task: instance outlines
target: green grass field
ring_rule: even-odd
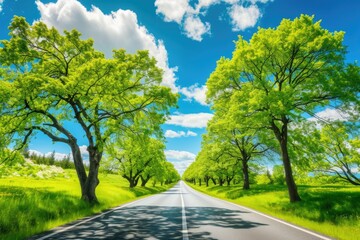
[[[303,201],[298,203],[290,204],[288,198],[287,190],[285,186],[265,185],[252,186],[252,190],[244,191],[241,186],[202,186],[200,187],[187,183],[192,187],[207,194],[239,204],[292,223],[336,239],[349,240],[360,240],[360,187],[332,185],[320,186],[298,186],[300,195]]]
[[[59,177],[47,179],[42,179],[19,177],[10,177],[0,178],[0,239],[22,239],[57,226],[119,205],[143,196],[160,192],[165,190],[171,186],[143,187],[137,187],[133,189],[128,188],[128,182],[118,175],[108,175],[99,174],[100,184],[97,188],[97,194],[100,204],[95,206],[91,206],[80,200],[80,187],[74,170],[66,170],[67,178]]]

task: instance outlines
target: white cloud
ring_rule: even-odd
[[[199,12],[198,13],[203,9],[205,9],[205,11],[211,6],[217,4],[221,2],[221,0],[198,0],[198,3],[197,3],[195,12]]]
[[[45,153],[45,154],[39,151],[35,150],[29,150],[29,154],[32,155],[43,156],[48,157],[52,155],[54,153],[50,152]],[[68,154],[55,152],[54,158],[56,159],[54,160],[61,160],[68,156]]]
[[[244,7],[236,4],[229,8],[229,16],[230,16],[234,31],[241,31],[246,29],[250,27],[254,27],[261,15],[260,11],[257,5],[252,5],[249,7]]]
[[[3,9],[2,7],[4,0],[0,0],[0,13]]]
[[[89,154],[87,150],[87,146],[83,145],[81,146],[79,146],[82,157],[84,161],[88,161],[89,157]],[[30,155],[35,154],[33,155],[49,157],[50,156],[54,153],[52,152],[42,153],[42,152],[35,150],[29,150]],[[55,160],[61,160],[68,156],[69,154],[63,153],[55,152],[55,156],[54,154]],[[70,159],[73,159],[72,154],[70,153]]]
[[[169,120],[166,121],[166,124],[192,128],[205,128],[207,124],[207,123],[213,116],[213,114],[207,113],[197,113],[195,114],[183,114],[171,115]]]
[[[192,39],[198,41],[202,41],[203,35],[205,34],[209,34],[210,32],[210,24],[206,22],[207,23],[203,23],[198,16],[192,15],[190,15],[186,17],[184,23],[184,29],[186,36],[187,36]]]
[[[163,84],[170,87],[175,91],[177,91],[175,84],[176,79],[175,74],[177,68],[170,68],[168,65],[168,55],[165,47],[163,41],[155,39],[153,35],[149,33],[145,26],[139,25],[136,14],[129,10],[124,10],[120,9],[110,14],[105,14],[98,8],[94,6],[88,11],[78,0],[59,0],[55,3],[45,4],[38,0],[36,2],[41,17],[39,19],[49,26],[53,26],[62,32],[64,29],[71,30],[75,28],[80,31],[85,39],[90,38],[94,39],[94,44],[95,48],[105,53],[107,57],[111,57],[113,49],[125,48],[130,53],[134,53],[138,50],[149,50],[150,55],[154,57],[158,61],[157,65],[164,70]]]
[[[242,31],[250,27],[254,27],[261,16],[260,7],[261,5],[274,0],[200,0],[196,1],[182,0],[155,0],[156,14],[163,16],[165,22],[174,22],[178,23],[187,37],[197,41],[202,41],[204,35],[210,33],[211,24],[204,21],[199,17],[206,17],[208,9],[217,4],[224,3],[224,7],[228,9],[227,13],[233,26],[233,31]]]
[[[189,0],[170,0],[172,1],[166,0],[156,0],[155,3],[156,9],[157,7],[156,12],[157,14],[161,14],[164,16],[164,20],[167,22],[171,22],[173,21],[178,23],[179,25],[181,22],[183,17],[188,10],[189,6]]]
[[[198,84],[196,84],[189,87],[185,87],[180,89],[180,91],[183,95],[187,96],[186,97],[185,101],[192,101],[192,99],[204,106],[207,106],[206,99],[206,93],[207,89],[206,85],[204,85],[200,87],[198,87]]]
[[[318,119],[328,121],[347,121],[350,117],[350,115],[348,113],[342,112],[339,110],[327,108],[326,109],[322,111],[317,113],[315,117],[308,118],[307,120],[312,121],[318,121]]]
[[[187,132],[181,131],[175,132],[177,131],[167,130],[165,133],[165,137],[170,138],[178,138],[183,137],[196,136],[198,135],[194,132],[188,130]]]
[[[172,161],[170,160],[183,161],[193,161],[195,159],[196,155],[190,152],[185,151],[171,150],[165,150],[165,155],[167,160]]]
[[[180,161],[182,162],[176,161],[171,161],[171,162],[174,166],[177,171],[178,171],[181,176],[185,171],[191,164],[194,160],[189,160],[187,161]]]
[[[182,175],[184,172],[193,161],[195,160],[196,156],[196,155],[190,152],[185,151],[171,150],[166,150],[165,153],[167,160],[174,164],[175,169]]]

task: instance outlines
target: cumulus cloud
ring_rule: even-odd
[[[84,39],[90,38],[94,39],[94,44],[95,48],[105,53],[107,57],[111,57],[113,49],[125,48],[129,53],[134,53],[138,50],[148,50],[151,56],[155,57],[158,66],[164,70],[163,85],[170,87],[173,91],[177,91],[175,84],[176,78],[175,76],[176,68],[170,68],[168,64],[168,55],[166,49],[162,40],[158,40],[143,26],[138,23],[137,16],[133,11],[120,9],[109,14],[105,14],[98,8],[94,6],[88,11],[78,0],[59,0],[55,3],[49,3],[45,4],[38,0],[36,2],[40,15],[40,20],[50,26],[55,26],[59,31],[77,29],[82,33]]]
[[[166,159],[174,164],[175,169],[181,174],[183,174],[183,173],[187,168],[195,159],[196,155],[190,152],[185,151],[171,150],[166,150],[165,153]]]
[[[252,5],[248,7],[244,7],[241,5],[234,4],[229,10],[229,16],[230,16],[234,31],[241,31],[251,27],[254,27],[256,24],[261,15],[260,11],[257,5]]]
[[[207,22],[203,23],[200,19],[200,18],[194,15],[190,15],[185,18],[184,25],[185,34],[190,38],[197,41],[202,41],[204,33],[205,34],[211,33],[210,32],[210,24]]]
[[[315,121],[315,122],[319,120],[332,121],[347,121],[351,117],[349,113],[343,112],[339,110],[327,108],[326,109],[322,111],[317,113],[315,117],[308,118],[307,120],[311,121]]]
[[[164,16],[164,20],[167,22],[172,22],[172,21],[176,22],[180,24],[183,17],[188,10],[189,6],[189,0],[171,0],[173,1],[165,0],[156,0],[155,3],[156,9],[156,13]]]
[[[211,24],[201,19],[206,17],[208,8],[218,4],[223,3],[231,23],[233,27],[233,31],[242,31],[250,27],[254,27],[260,18],[261,14],[260,7],[264,4],[274,0],[203,0],[193,1],[191,5],[189,0],[155,0],[156,14],[161,15],[166,22],[175,22],[180,25],[186,36],[197,41],[202,41],[204,35],[209,34],[211,29]]]
[[[176,161],[177,162],[171,161],[173,164],[175,168],[179,173],[181,176],[185,171],[191,164],[194,160],[189,160],[187,161],[180,161],[182,162]]]
[[[207,124],[207,123],[213,116],[213,114],[207,113],[184,114],[183,114],[179,113],[175,115],[171,115],[169,120],[166,121],[166,124],[192,128],[205,128]]]
[[[195,159],[196,155],[190,152],[185,151],[171,150],[165,150],[165,155],[167,160],[172,161],[170,160],[183,161],[193,161]]]
[[[197,133],[193,132],[188,130],[187,132],[181,131],[177,131],[167,130],[165,133],[165,137],[170,138],[178,138],[182,137],[197,136]]]
[[[207,106],[206,99],[206,93],[207,89],[206,85],[200,86],[199,88],[198,84],[196,84],[189,87],[184,87],[180,89],[180,92],[186,97],[185,101],[190,101],[194,100],[204,106]]]

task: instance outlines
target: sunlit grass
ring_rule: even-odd
[[[226,186],[222,187],[218,186],[201,187],[188,184],[192,187],[210,195],[236,203],[251,208],[292,223],[312,230],[337,239],[352,240],[360,239],[360,187],[328,185],[329,186],[299,186],[299,191],[303,201],[291,204],[288,199],[287,188],[284,186],[261,185],[255,186],[249,191],[244,191],[241,186]]]
[[[170,186],[158,187],[137,187],[129,190],[127,181],[117,175],[99,175],[100,183],[97,189],[97,195],[100,202],[100,205],[91,206],[80,199],[80,187],[77,179],[76,174],[73,170],[67,170],[68,178],[40,179],[17,177],[0,178],[0,239],[22,239],[51,228],[110,208],[146,195],[152,194],[163,191]]]

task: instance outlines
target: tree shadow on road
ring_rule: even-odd
[[[150,206],[135,206],[122,208],[92,220],[79,225],[65,232],[61,232],[46,239],[161,239],[165,240],[174,239],[183,239],[182,230],[182,216],[180,207]],[[247,213],[242,211],[235,211],[222,208],[206,207],[191,207],[186,209],[187,224],[193,229],[211,227],[217,227],[237,229],[246,229],[258,227],[264,224],[242,220],[241,215]],[[210,232],[199,230],[201,231],[189,232],[189,239],[215,239],[210,236]]]

